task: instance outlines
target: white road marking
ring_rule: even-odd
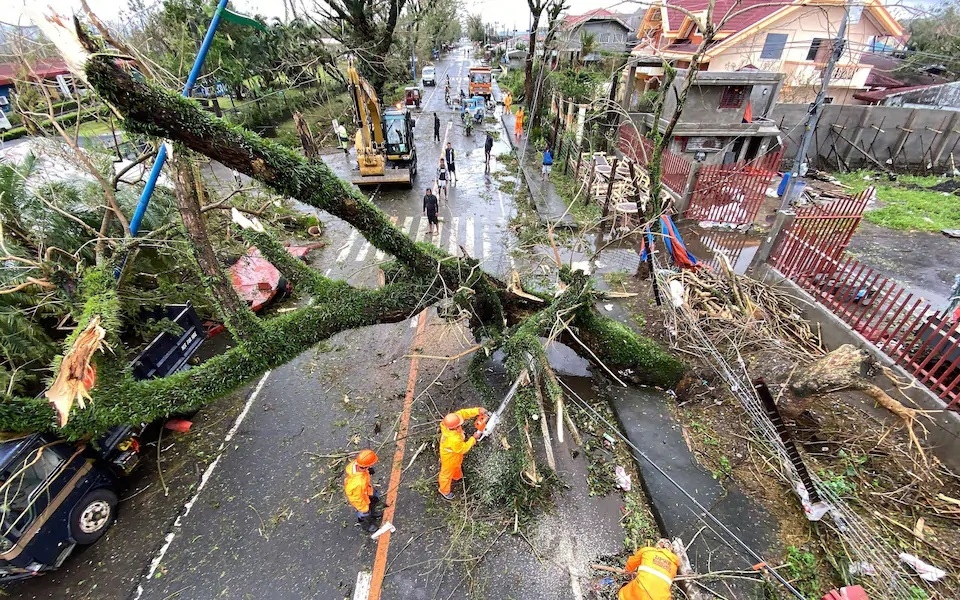
[[[406,217],[403,224],[402,230],[409,238],[412,232],[413,217]]]
[[[464,246],[467,252],[471,257],[476,258],[474,244],[475,226],[473,217],[468,217],[466,220],[466,226]]]
[[[368,252],[371,247],[370,241],[364,243],[355,259],[356,262],[360,262],[364,261]]]
[[[422,242],[427,231],[428,222],[426,217],[419,218],[419,223],[417,233],[415,240],[417,242]]]
[[[372,577],[372,572],[360,571],[357,576],[353,598],[353,600],[367,600],[369,596]]]
[[[139,600],[144,591],[142,580],[152,579],[182,524],[182,519],[187,516],[218,465],[226,446],[233,438],[262,389],[272,371],[268,370],[264,374],[249,397],[243,409],[236,419],[233,425],[224,438],[217,451],[217,457],[208,466],[204,472],[193,496],[184,505],[183,511],[176,519],[170,531],[166,535],[164,543],[151,563],[147,573],[138,585],[134,600]]]
[[[489,230],[489,224],[484,223],[482,227],[482,241],[483,257],[486,258],[490,257],[492,253],[492,242]]]
[[[384,251],[380,250],[378,250],[375,255],[375,260],[379,262],[383,260],[385,256],[385,255]]]
[[[352,229],[350,234],[345,244],[338,255],[337,262],[341,263],[345,261],[349,255],[356,240],[358,236],[358,233],[356,229]]]
[[[459,217],[453,217],[451,220],[451,226],[448,228],[449,230],[448,250],[451,255],[458,255],[459,221]]]
[[[497,193],[499,201],[500,209],[502,220],[502,222],[506,223],[508,219],[507,220],[507,216],[504,204],[503,196],[500,190],[498,188]]]

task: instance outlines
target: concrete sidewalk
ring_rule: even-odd
[[[515,118],[512,113],[504,110],[501,117],[506,133],[506,137],[519,159],[523,155],[522,168],[523,176],[535,205],[541,224],[569,228],[578,228],[575,220],[567,211],[567,206],[563,198],[559,195],[551,182],[542,180],[539,166],[540,154],[528,146],[526,131],[519,142],[514,135]],[[502,94],[495,81],[492,87],[494,97],[497,102],[501,102]]]

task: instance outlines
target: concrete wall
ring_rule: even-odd
[[[877,162],[890,165],[895,169],[927,171],[926,166],[932,163],[934,172],[942,173],[951,166],[950,156],[953,152],[955,161],[960,162],[960,112],[956,111],[877,106],[847,106],[831,104],[824,107],[808,158],[812,167],[836,170],[840,164],[850,168],[876,167],[875,163],[864,156],[864,151]],[[778,104],[771,114],[771,118],[784,133],[785,157],[793,159],[804,128],[800,125],[805,119],[809,106],[805,104]]]
[[[763,264],[756,268],[751,275],[767,283],[776,285],[793,297],[804,318],[819,330],[823,343],[827,349],[832,350],[844,344],[851,344],[865,351],[880,364],[889,367],[898,378],[911,381],[913,377],[835,315],[817,302],[794,283],[786,279],[773,267]],[[923,423],[929,431],[925,443],[940,460],[955,471],[960,470],[960,413],[944,410],[947,405],[921,384],[900,390],[884,374],[880,373],[867,379],[904,404],[921,410],[943,411],[931,413],[929,419],[923,417]],[[896,427],[900,421],[884,410],[875,407],[873,401],[864,395],[863,402],[856,407]],[[922,430],[917,426],[917,435],[922,437]]]

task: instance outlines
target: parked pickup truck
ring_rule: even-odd
[[[103,535],[114,518],[122,477],[130,472],[139,461],[139,442],[135,430],[128,426],[114,427],[96,443],[72,443],[42,432],[0,442],[0,583],[22,579],[59,567],[77,546],[91,544]]]
[[[58,568],[77,546],[91,544],[102,537],[114,519],[118,497],[124,478],[139,464],[140,430],[127,426],[115,426],[96,442],[72,443],[48,433],[34,433],[0,442],[0,584],[26,578]],[[186,305],[168,305],[150,316],[157,319],[167,318],[179,327],[159,334],[133,362],[132,369],[135,379],[148,379],[167,376],[189,367],[189,360],[207,336],[193,306]]]

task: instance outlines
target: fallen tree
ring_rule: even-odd
[[[239,345],[191,370],[161,379],[135,381],[117,354],[97,354],[98,384],[92,391],[93,410],[75,411],[62,433],[73,438],[88,436],[115,424],[147,422],[178,412],[193,410],[294,357],[318,342],[337,333],[362,326],[400,321],[443,299],[471,314],[470,324],[476,335],[506,348],[509,369],[518,375],[530,355],[545,371],[550,369],[538,339],[556,326],[559,317],[591,345],[590,359],[632,369],[642,383],[672,388],[682,375],[683,366],[654,342],[596,312],[594,305],[600,294],[592,290],[590,279],[581,273],[561,272],[566,288],[554,297],[542,296],[537,303],[530,291],[513,293],[505,283],[483,272],[472,257],[453,257],[427,243],[415,243],[390,223],[386,215],[348,183],[341,181],[324,163],[314,162],[210,115],[190,100],[134,78],[109,51],[83,32],[79,25],[59,22],[51,35],[73,66],[116,112],[128,131],[166,138],[258,180],[279,193],[326,211],[352,225],[374,246],[396,258],[387,269],[388,284],[377,290],[360,289],[328,278],[289,257],[275,238],[255,228],[244,230],[244,236],[314,301],[310,305],[266,320],[248,314],[241,320],[225,319]],[[75,311],[80,332],[94,316],[109,325],[111,314],[101,314],[106,301],[116,296],[116,283],[110,275],[111,264],[87,271]],[[0,404],[0,431],[51,430],[56,424],[53,408],[43,400],[32,398],[8,398]],[[215,293],[216,284],[207,276],[204,282]]]

